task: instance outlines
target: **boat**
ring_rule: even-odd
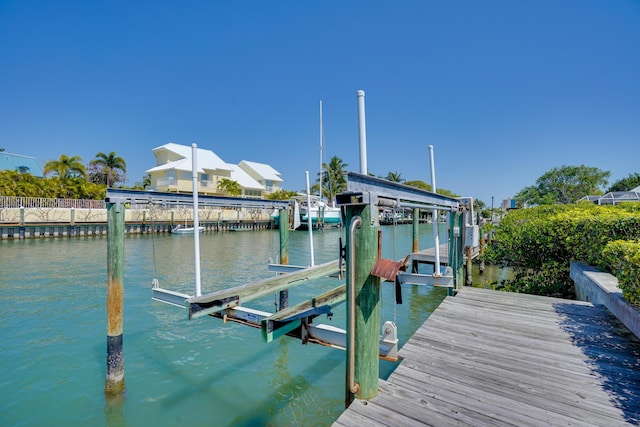
[[[298,217],[295,208],[299,208],[299,214],[300,224],[293,227],[295,229],[309,227],[309,215],[311,216],[311,228],[323,228],[326,226],[342,226],[342,220],[341,209],[325,202],[322,198],[323,168],[323,150],[324,144],[323,119],[322,100],[320,100],[320,159],[319,182],[319,195],[311,195],[307,178],[307,194],[300,194],[292,199],[294,203],[294,222]]]
[[[195,230],[195,227],[191,227],[183,226],[178,224],[171,229],[171,233],[176,234],[194,234]],[[201,234],[204,230],[204,227],[199,225],[198,230]]]
[[[294,203],[298,205],[300,224],[297,228],[303,228],[308,226],[308,215],[310,214],[313,228],[322,228],[328,226],[342,226],[342,221],[341,208],[329,205],[318,196],[312,195],[309,197],[310,201],[310,206],[308,206],[307,199],[307,195],[298,195],[293,198]]]

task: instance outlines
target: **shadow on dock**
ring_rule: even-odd
[[[626,421],[636,425],[640,425],[640,340],[634,335],[614,316],[607,310],[603,308],[597,310],[593,308],[560,303],[553,306],[561,318],[560,328],[569,334],[574,345],[581,349],[586,357],[585,362],[601,380],[605,391],[609,397],[613,405],[622,411]]]

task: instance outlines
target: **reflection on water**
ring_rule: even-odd
[[[299,341],[285,337],[268,344],[263,342],[259,330],[210,318],[188,321],[184,310],[150,300],[151,279],[157,277],[162,287],[185,293],[193,293],[193,236],[158,235],[125,237],[125,267],[124,346],[126,393],[118,398],[106,400],[104,394],[106,346],[106,237],[0,241],[0,355],[3,373],[0,388],[0,425],[131,426],[219,425],[330,425],[343,410],[346,354],[342,351],[315,345],[301,345]],[[279,232],[265,231],[201,235],[202,283],[204,293],[273,276],[266,267],[270,259],[278,261]],[[401,346],[447,294],[446,290],[427,287],[402,286],[404,304],[396,307],[393,284],[383,283],[382,321],[396,320]],[[411,226],[383,227],[383,257],[401,258],[411,249]],[[329,230],[313,235],[316,264],[338,258],[338,240],[343,231]],[[327,278],[289,290],[289,298],[292,305],[337,286],[335,279]],[[290,232],[289,253],[290,264],[309,265],[309,251],[306,232]],[[343,304],[335,309],[331,321],[325,315],[314,321],[344,328],[346,317]],[[247,304],[251,307],[273,312],[275,295]],[[431,226],[422,229],[421,247],[427,246]],[[394,365],[383,361],[380,376],[387,377]]]
[[[480,287],[490,289],[494,289],[499,288],[504,281],[513,279],[513,270],[508,267],[502,267],[494,265],[486,265],[482,274],[480,273],[478,264],[473,265],[472,279],[474,287]]]

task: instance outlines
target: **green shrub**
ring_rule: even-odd
[[[602,259],[604,267],[618,278],[620,288],[625,299],[634,304],[640,304],[640,241],[616,240],[607,244],[604,250]]]
[[[562,297],[575,297],[573,283],[569,276],[570,261],[574,260],[609,269],[603,261],[603,251],[610,242],[617,240],[640,240],[640,204],[629,203],[615,206],[601,206],[590,204],[543,206],[512,211],[503,218],[495,234],[496,244],[488,249],[487,258],[495,262],[499,261],[514,268],[514,280],[505,284],[505,289],[515,291]]]

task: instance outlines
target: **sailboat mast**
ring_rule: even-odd
[[[320,158],[319,181],[319,194],[320,200],[322,200],[323,172],[323,141],[324,137],[323,132],[323,119],[322,100],[320,100]]]

